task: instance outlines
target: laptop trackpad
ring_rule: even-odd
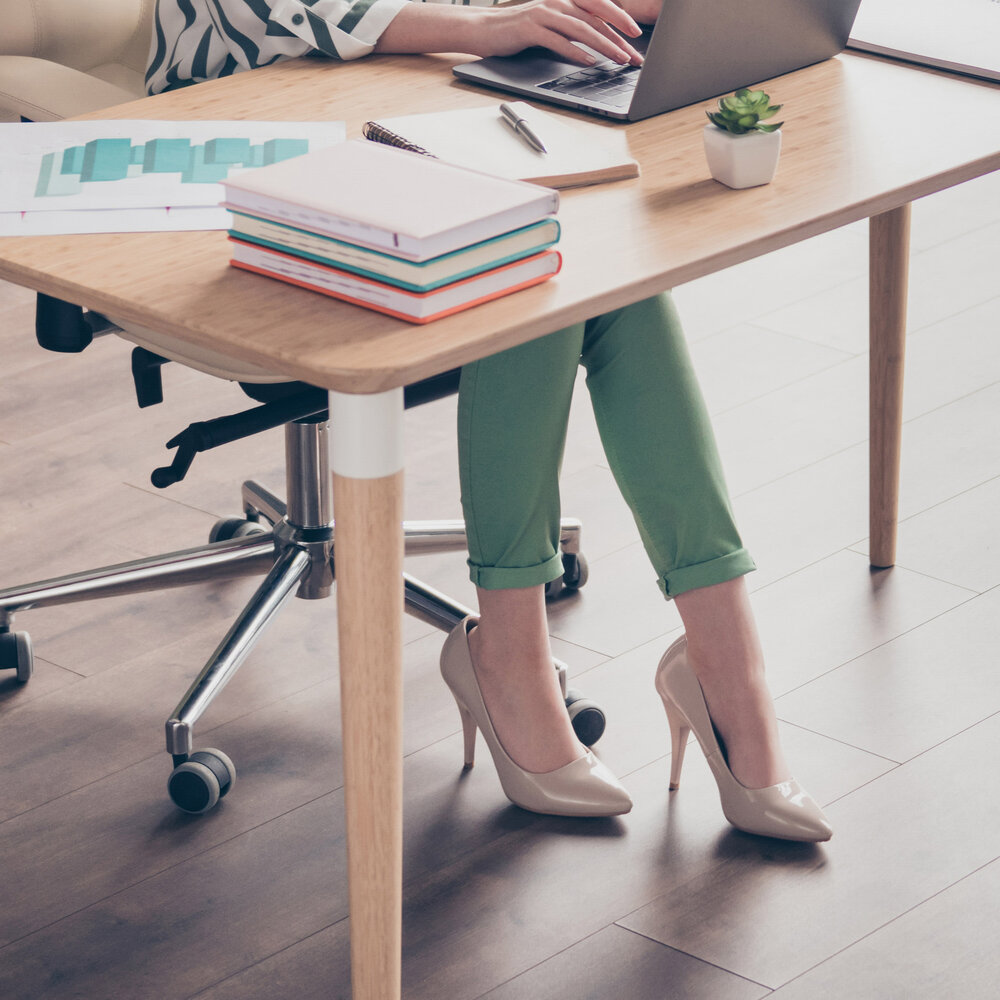
[[[499,82],[509,85],[533,86],[580,69],[580,65],[560,60],[549,50],[541,48],[531,48],[511,56],[487,57],[455,68],[461,72],[480,79]]]

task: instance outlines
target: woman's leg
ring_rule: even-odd
[[[571,399],[583,340],[582,323],[464,367],[459,398],[459,459],[463,507],[468,533],[471,577],[477,585],[481,624],[468,637],[477,677],[497,735],[511,758],[525,770],[542,773],[560,768],[583,753],[565,710],[551,658],[544,599],[544,584],[563,573],[559,547],[560,511],[558,481]]]
[[[689,662],[700,680],[714,721],[726,745],[734,775],[750,788],[768,787],[788,777],[777,734],[777,721],[764,678],[763,658],[743,576],[754,568],[736,529],[711,426],[690,362],[681,326],[668,296],[660,296],[588,322],[582,357],[605,450],[620,489],[630,505],[663,593],[675,598],[687,633]]]
[[[683,331],[669,295],[661,295],[587,321],[582,359],[604,450],[618,485],[633,514],[660,587],[667,597],[743,575],[756,568],[736,529],[713,431],[687,351]]]
[[[763,656],[744,579],[740,578],[691,590],[677,596],[676,602],[686,630],[688,661],[699,680],[714,723],[726,747],[728,763],[735,777],[747,788],[767,788],[791,777],[781,749],[774,706],[766,683]]]

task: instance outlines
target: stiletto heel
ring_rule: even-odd
[[[464,769],[469,770],[473,768],[474,764],[476,739],[478,727],[472,714],[462,705],[458,704],[463,729],[464,751]]]
[[[553,771],[542,773],[529,772],[518,766],[505,751],[494,729],[480,690],[469,648],[468,634],[479,622],[470,616],[457,626],[446,639],[440,659],[441,673],[456,700],[462,721],[466,770],[472,766],[477,728],[481,732],[489,749],[504,792],[511,801],[522,808],[543,814],[598,817],[627,813],[632,808],[632,801],[627,791],[604,764],[588,749],[580,745],[581,756]]]
[[[783,839],[808,842],[829,841],[833,831],[819,806],[794,779],[761,789],[748,788],[739,782],[731,771],[715,731],[700,684],[687,660],[686,637],[682,636],[671,645],[662,658],[656,673],[655,684],[663,702],[670,727],[673,752],[670,787],[676,789],[688,733],[693,731],[704,753],[717,785],[724,814],[732,825],[746,832]]]
[[[691,730],[684,717],[672,702],[664,699],[664,707],[666,711],[670,733],[672,751],[669,790],[673,791],[678,789],[684,757]]]

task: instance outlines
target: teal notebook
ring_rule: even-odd
[[[423,262],[412,262],[375,250],[248,214],[233,212],[233,223],[229,233],[231,237],[346,270],[364,277],[393,284],[416,293],[431,290],[537,253],[554,245],[559,240],[560,230],[558,220],[550,218]]]

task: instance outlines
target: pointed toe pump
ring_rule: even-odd
[[[682,637],[672,644],[661,660],[656,674],[655,685],[665,707],[671,734],[672,749],[670,789],[677,789],[689,734],[693,731],[705,755],[717,784],[724,815],[734,827],[752,834],[795,841],[818,842],[829,840],[833,831],[819,806],[794,779],[761,789],[748,788],[738,781],[731,771],[713,725],[700,683],[688,664],[686,638]]]
[[[627,791],[607,767],[588,749],[581,744],[582,756],[553,771],[540,773],[526,771],[517,765],[506,752],[495,732],[478,684],[469,647],[469,634],[479,621],[470,616],[459,624],[446,639],[440,659],[441,672],[458,705],[463,727],[466,769],[473,765],[477,729],[482,732],[494,762],[504,793],[514,804],[532,812],[554,815],[585,817],[600,817],[624,814],[631,810],[632,801]]]

